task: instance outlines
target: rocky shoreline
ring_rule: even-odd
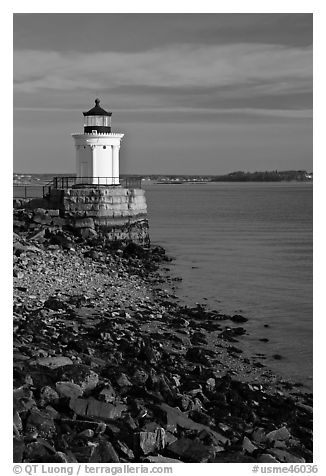
[[[304,393],[297,384],[280,379],[260,363],[243,356],[236,343],[245,332],[246,318],[240,315],[230,316],[198,306],[192,308],[181,306],[171,291],[172,278],[165,269],[169,260],[162,247],[143,248],[135,244],[111,243],[97,235],[86,240],[59,226],[54,227],[35,219],[35,214],[29,210],[14,210],[14,354],[14,462],[100,463],[117,462],[181,463],[186,462],[226,462],[297,463],[312,462],[312,394]],[[209,342],[214,334],[214,346]]]

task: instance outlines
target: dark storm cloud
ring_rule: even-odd
[[[281,44],[295,46],[307,46],[312,44],[312,14],[129,14],[86,14],[14,14],[14,49],[22,49],[94,52],[102,51],[135,52],[182,42],[187,43],[199,42],[205,44],[227,44],[243,42],[250,43]]]

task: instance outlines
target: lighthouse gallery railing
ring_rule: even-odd
[[[91,187],[116,186],[120,186],[126,188],[141,188],[142,181],[141,177],[120,177],[120,179],[116,177],[82,177],[70,176],[62,177],[64,176],[53,177],[53,187],[59,189],[75,188],[88,186]]]

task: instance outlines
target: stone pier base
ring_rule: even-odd
[[[66,227],[72,229],[84,238],[95,236],[99,233],[104,234],[109,241],[131,241],[147,247],[150,243],[145,192],[141,189],[132,189],[120,187],[104,187],[88,187],[64,189],[52,189],[47,200],[43,199],[41,209],[39,202],[35,203],[37,208],[33,207],[33,199],[26,203],[16,201],[15,207],[34,208],[34,219],[45,225]],[[58,216],[54,215],[53,210],[58,210]]]

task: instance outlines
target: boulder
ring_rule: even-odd
[[[248,319],[241,315],[237,314],[236,314],[232,316],[231,315],[230,320],[231,320],[236,323],[243,323],[248,321]]]
[[[53,311],[63,310],[67,309],[67,303],[56,297],[51,297],[44,302],[44,307],[48,309],[55,310]]]
[[[56,430],[52,415],[51,416],[47,410],[40,410],[36,408],[32,408],[26,422],[26,432],[32,432],[36,431],[39,436],[43,438],[51,438],[56,432]]]
[[[107,403],[112,403],[114,402],[116,397],[116,393],[112,385],[107,385],[106,387],[102,389],[98,396],[99,400],[103,401]]]
[[[61,356],[57,356],[59,357],[50,357],[37,359],[36,363],[41,366],[46,367],[50,369],[58,369],[58,368],[73,364],[73,363],[70,358]]]
[[[97,400],[91,398],[87,399],[78,398],[76,399],[71,399],[69,406],[77,415],[81,416],[85,416],[107,420],[111,420],[116,419],[121,417],[122,412],[127,410],[127,406],[123,404],[118,404],[114,405],[109,403],[101,402]]]
[[[98,444],[94,448],[89,459],[89,463],[117,463],[120,461],[118,456],[112,444],[109,442],[103,439],[101,439]]]
[[[285,426],[270,432],[267,434],[266,435],[266,439],[269,441],[273,442],[277,440],[286,441],[291,437],[291,434]]]
[[[64,368],[61,374],[61,382],[66,381],[71,382],[77,385],[81,388],[82,392],[88,392],[96,388],[99,381],[99,377],[97,373],[90,369],[87,365],[81,364],[75,364],[68,367],[68,366]]]
[[[242,444],[242,448],[246,453],[251,454],[256,450],[257,450],[257,446],[256,446],[250,441],[248,437],[244,436]]]
[[[187,462],[206,463],[210,458],[214,457],[215,452],[212,447],[204,445],[201,441],[189,439],[190,438],[181,438],[173,443],[167,447],[167,453],[175,457],[178,457]]]
[[[157,428],[154,432],[146,431],[142,431],[135,435],[136,441],[136,446],[140,447],[144,455],[149,455],[147,454],[153,453],[162,449],[164,449],[165,445],[165,430],[162,428]]]
[[[40,404],[43,406],[48,404],[49,403],[55,402],[58,401],[59,397],[58,393],[51,387],[49,386],[43,386],[40,392]]]
[[[173,432],[179,427],[186,430],[194,430],[199,432],[206,429],[208,433],[212,435],[217,443],[225,445],[229,443],[228,439],[219,433],[213,430],[209,427],[200,423],[197,423],[190,419],[177,408],[172,407],[165,403],[162,403],[159,407],[165,415],[167,423],[166,429]]]
[[[82,396],[83,392],[82,388],[78,385],[72,382],[57,382],[56,385],[56,389],[59,394],[61,397],[70,398],[77,398],[81,396]]]

